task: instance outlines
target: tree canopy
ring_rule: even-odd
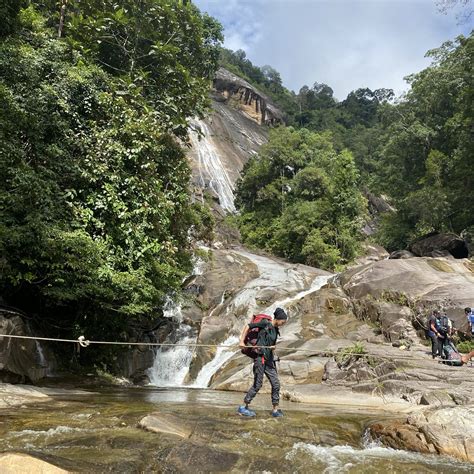
[[[183,277],[191,266],[190,234],[202,231],[200,207],[191,204],[188,188],[190,172],[183,150],[176,137],[184,137],[188,117],[202,114],[207,108],[209,81],[217,67],[218,45],[221,38],[220,26],[193,6],[171,1],[147,0],[121,3],[92,1],[69,1],[62,34],[58,39],[59,13],[54,2],[31,2],[24,8],[11,1],[12,22],[0,41],[0,171],[0,292],[5,301],[32,312],[50,334],[77,336],[84,333],[92,338],[121,337],[131,325],[158,317],[166,295],[179,289]]]

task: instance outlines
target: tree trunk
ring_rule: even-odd
[[[68,0],[62,0],[62,3],[60,11],[60,17],[58,31],[58,37],[61,38],[62,36],[63,29],[66,10]]]

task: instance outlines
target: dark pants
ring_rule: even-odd
[[[279,400],[280,384],[277,371],[276,366],[274,361],[268,361],[262,362],[262,357],[257,357],[254,361],[253,369],[254,377],[253,385],[249,390],[244,399],[244,403],[248,404],[252,401],[260,389],[263,383],[264,373],[269,380],[272,389],[271,396],[273,405],[279,405]]]
[[[438,355],[442,356],[442,345],[440,340],[436,334],[432,331],[427,331],[427,337],[431,339],[431,347],[432,355],[433,357]]]

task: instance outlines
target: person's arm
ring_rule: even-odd
[[[430,322],[430,327],[433,332],[439,337],[440,335],[436,328],[435,323],[432,319]]]
[[[249,330],[250,329],[248,324],[246,324],[242,330],[240,338],[239,345],[241,348],[245,348],[246,347],[245,342],[244,342]]]

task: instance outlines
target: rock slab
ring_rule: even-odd
[[[54,474],[67,473],[72,471],[67,471],[40,459],[23,453],[5,453],[0,455],[0,472],[3,474],[16,474],[20,473],[39,474]]]

